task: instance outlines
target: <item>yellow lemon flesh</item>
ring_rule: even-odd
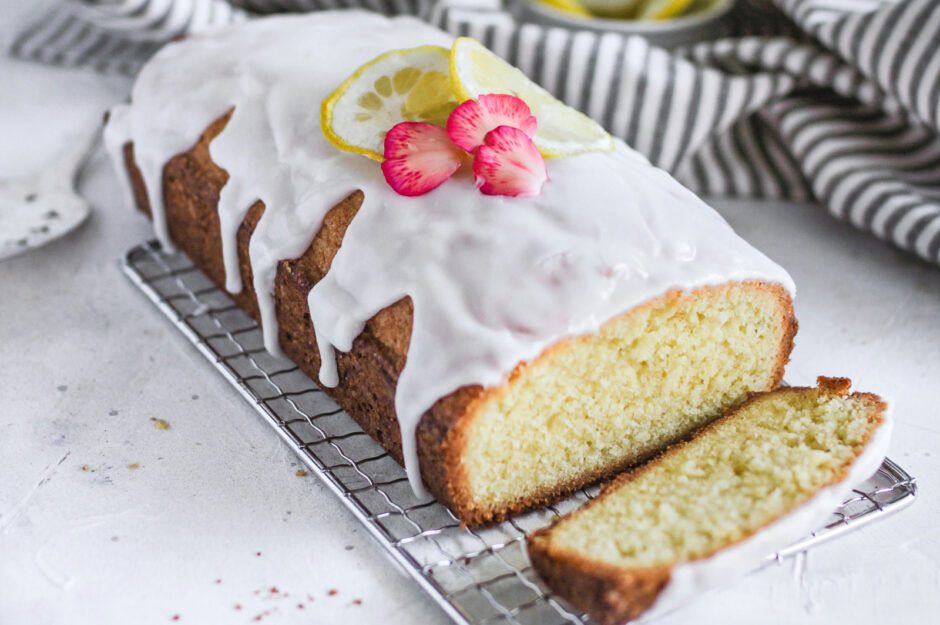
[[[474,39],[460,36],[454,43],[450,55],[450,75],[454,85],[454,90],[462,101],[493,93],[513,94],[525,101],[538,121],[538,129],[533,141],[545,157],[562,157],[586,152],[611,150],[613,146],[612,138],[601,126],[587,116],[555,99],[549,92],[529,79],[523,72],[503,60]]]
[[[444,126],[449,115],[458,103],[449,74],[450,50],[437,46],[423,46],[412,49],[396,50],[380,55],[359,68],[330,95],[321,104],[321,128],[328,141],[339,149],[364,155],[379,161],[383,160],[384,138],[389,129],[401,121],[422,121]]]
[[[642,20],[667,20],[678,16],[690,8],[695,0],[646,0],[637,12],[636,18]]]
[[[584,7],[592,14],[600,17],[622,19],[629,19],[633,18],[638,8],[646,0],[580,0]]]
[[[578,0],[534,0],[538,3],[564,13],[574,16],[581,17],[592,17],[592,13]]]

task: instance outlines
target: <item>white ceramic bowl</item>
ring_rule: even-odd
[[[628,35],[640,35],[659,47],[672,48],[722,36],[726,25],[725,19],[736,0],[713,0],[710,5],[688,15],[662,21],[614,19],[575,16],[531,0],[516,0],[516,11],[521,21],[537,23],[547,26],[556,26],[576,30],[589,30],[597,32],[613,32]]]

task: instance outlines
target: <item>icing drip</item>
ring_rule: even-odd
[[[130,139],[129,119],[130,115],[130,107],[126,105],[120,105],[111,109],[108,114],[107,123],[104,128],[102,137],[105,149],[113,165],[124,200],[131,206],[135,205],[135,200],[123,153],[124,146]]]
[[[432,44],[448,46],[451,38],[414,18],[389,19],[363,12],[323,12],[316,15],[268,18],[166,46],[141,72],[125,122],[149,193],[158,237],[167,237],[161,187],[162,167],[172,156],[189,148],[210,123],[234,108],[229,124],[210,145],[211,158],[230,175],[218,202],[228,290],[240,290],[235,234],[250,205],[260,198],[266,206],[248,247],[267,349],[279,353],[273,291],[277,262],[301,256],[310,244],[328,210],[357,189],[365,196],[327,275],[311,290],[308,300],[322,362],[321,384],[338,385],[335,350],[347,352],[369,318],[407,295],[415,306],[408,359],[398,381],[395,401],[409,477],[416,491],[422,491],[415,446],[415,429],[420,418],[437,400],[464,385],[499,386],[519,362],[530,360],[564,337],[594,332],[609,319],[673,288],[689,289],[729,281],[755,278],[781,283],[793,293],[794,287],[787,273],[734,234],[728,225],[698,198],[619,141],[615,151],[549,161],[550,180],[537,198],[517,199],[479,194],[465,171],[428,195],[406,199],[387,186],[375,161],[338,151],[327,143],[319,128],[319,103],[357,67],[386,50]]]

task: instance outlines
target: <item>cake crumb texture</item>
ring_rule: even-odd
[[[511,383],[482,402],[467,426],[461,462],[472,502],[493,502],[493,509],[534,492],[551,492],[557,484],[581,484],[643,460],[720,416],[726,407],[741,402],[749,393],[771,389],[779,383],[781,345],[790,339],[782,319],[789,316],[785,294],[761,283],[737,283],[698,290],[690,294],[672,292],[607,323],[598,335],[569,340],[529,366],[522,367]]]

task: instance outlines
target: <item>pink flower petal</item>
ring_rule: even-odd
[[[534,136],[537,126],[536,118],[532,116],[528,105],[518,97],[505,94],[482,95],[476,100],[469,100],[456,107],[448,119],[447,131],[453,142],[468,152],[472,152],[483,143],[484,139],[489,132],[500,126],[507,126],[520,129],[529,136]]]
[[[487,134],[482,145],[476,150],[473,169],[477,185],[483,194],[528,197],[538,195],[544,183],[548,178],[545,162],[529,135],[519,129],[507,126],[500,126]]]
[[[380,166],[388,183],[397,193],[407,196],[415,196],[424,194],[436,188],[449,178],[461,166],[463,154],[451,141],[444,129],[426,122],[402,122],[397,124],[388,131],[384,144],[384,160]]]

